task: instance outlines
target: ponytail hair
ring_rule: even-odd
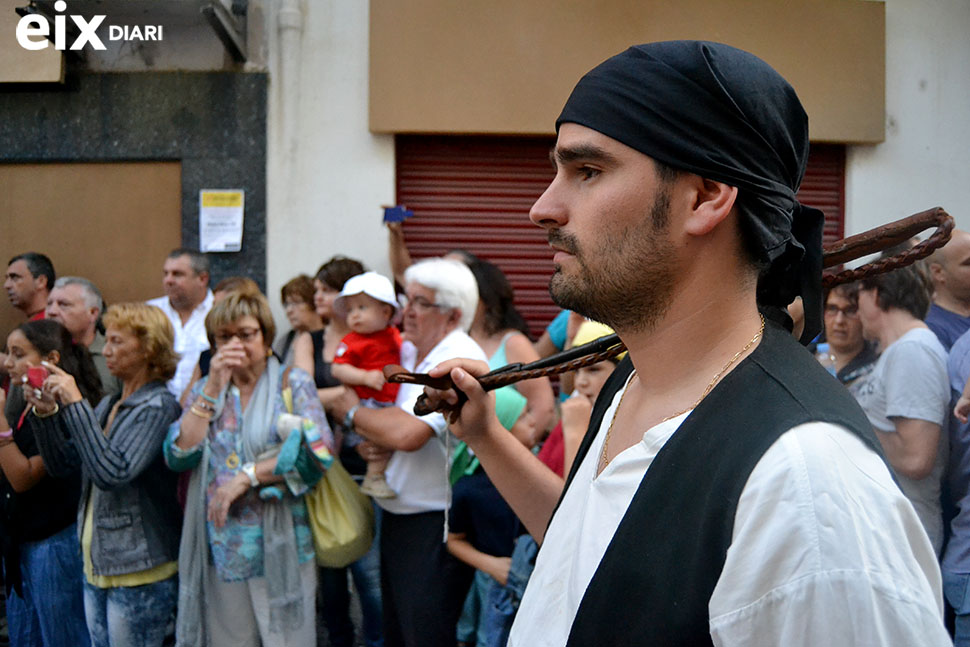
[[[57,366],[73,377],[82,396],[93,406],[99,402],[103,394],[102,384],[90,354],[86,347],[73,341],[70,334],[64,326],[52,319],[24,322],[17,328],[43,357],[56,350],[60,357]]]

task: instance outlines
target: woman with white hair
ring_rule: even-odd
[[[449,554],[441,538],[447,501],[446,420],[439,412],[417,417],[412,408],[424,388],[420,385],[402,384],[394,406],[382,409],[360,408],[356,395],[350,390],[333,405],[332,414],[369,441],[361,451],[375,455],[386,450],[394,450],[386,471],[386,480],[398,497],[377,501],[383,510],[380,542],[385,645],[454,646],[455,628],[471,573]],[[402,364],[406,371],[425,372],[449,358],[472,357],[485,361],[485,352],[467,335],[479,300],[475,278],[467,266],[459,262],[437,258],[421,261],[409,267],[404,274],[406,302],[403,313]]]

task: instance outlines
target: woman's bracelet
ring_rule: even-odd
[[[46,413],[40,413],[36,408],[36,406],[32,406],[32,412],[36,418],[46,418],[55,415],[59,410],[59,406],[56,402],[54,408],[50,411]]]
[[[5,431],[0,431],[0,442],[7,440],[11,440],[13,436],[13,429],[8,427]]]
[[[256,468],[254,463],[251,462],[241,465],[241,472],[247,476],[252,488],[257,488],[261,485],[256,474]]]
[[[194,404],[190,407],[189,412],[207,421],[212,420],[213,414],[201,408],[196,404]]]
[[[218,399],[214,397],[210,396],[203,391],[200,391],[200,395],[206,402],[210,403],[213,407],[217,405]]]
[[[215,409],[214,405],[210,405],[207,401],[197,399],[194,404],[194,405],[205,411],[207,411],[213,414],[215,413]]]

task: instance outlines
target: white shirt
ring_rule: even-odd
[[[446,438],[447,422],[441,413],[432,413],[419,418],[430,426],[435,435],[414,452],[394,451],[385,473],[388,484],[398,495],[392,499],[374,499],[382,508],[396,514],[406,514],[445,510],[448,504],[448,470],[446,448]],[[441,362],[459,357],[487,361],[485,354],[476,342],[461,330],[454,330],[436,345],[421,362],[417,364],[417,348],[410,342],[404,341],[401,351],[401,364],[407,372],[425,373]],[[402,384],[394,404],[412,416],[415,402],[424,391],[423,385]]]
[[[209,344],[205,328],[205,318],[213,304],[213,293],[208,289],[205,298],[193,311],[184,326],[178,313],[170,304],[168,297],[161,297],[149,300],[147,304],[159,307],[166,314],[173,326],[175,333],[175,350],[180,356],[175,375],[167,384],[168,390],[179,398],[188,384],[201,352],[209,348]]]
[[[727,647],[757,645],[951,645],[944,627],[940,572],[932,546],[911,504],[895,485],[885,464],[855,436],[841,427],[825,423],[807,423],[785,433],[767,450],[750,475],[737,506],[732,542],[709,605],[710,629],[714,644]],[[619,392],[603,419],[603,423],[549,527],[510,635],[509,647],[561,647],[565,645],[581,599],[641,481],[655,456],[686,418],[687,414],[650,428],[639,443],[623,451],[596,477],[596,470],[606,431],[618,405]]]

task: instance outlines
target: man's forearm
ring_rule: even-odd
[[[371,409],[360,407],[353,416],[353,430],[376,444],[389,449],[405,451],[417,451],[435,434],[431,427],[418,418],[396,407],[377,409]]]
[[[411,257],[405,243],[403,231],[399,225],[398,226],[388,226],[389,237],[388,242],[388,253],[390,265],[394,279],[403,285],[405,283],[404,278],[404,272],[412,263]]]
[[[500,426],[475,439],[472,448],[492,482],[537,542],[541,543],[545,532],[562,490],[564,481],[539,460],[512,435]]]
[[[893,421],[897,432],[885,432],[874,429],[889,462],[897,473],[911,479],[918,480],[928,477],[932,472],[936,458],[941,434],[940,426],[928,421],[905,418],[895,418]]]

